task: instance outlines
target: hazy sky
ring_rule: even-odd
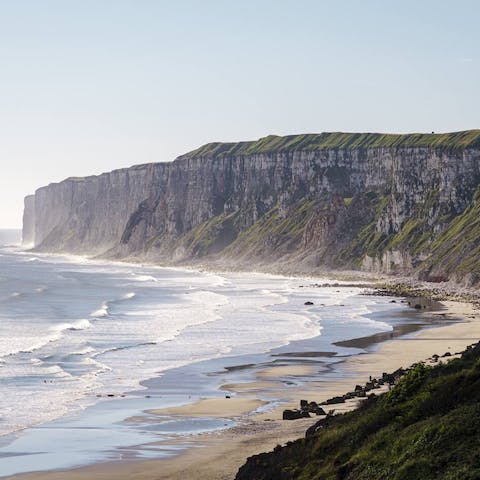
[[[46,184],[71,176],[92,174],[138,163],[169,160],[206,142],[255,139],[268,134],[332,131],[380,131],[384,132],[447,131],[480,128],[480,0],[324,1],[294,0],[217,0],[0,0],[0,227],[21,226],[23,196]]]

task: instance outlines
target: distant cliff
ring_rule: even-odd
[[[73,178],[41,188],[25,202],[24,241],[33,241],[38,250],[103,255],[115,258],[136,258],[164,263],[189,263],[197,260],[246,267],[266,267],[274,261],[289,271],[309,271],[332,268],[349,268],[392,273],[412,273],[436,281],[449,279],[468,284],[480,282],[480,129],[446,134],[416,134],[404,135],[325,133],[281,137],[271,136],[252,142],[208,144],[171,162],[142,165],[85,178]]]

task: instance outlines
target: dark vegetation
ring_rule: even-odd
[[[321,480],[469,480],[480,479],[480,347],[478,343],[466,350],[461,357],[433,368],[422,364],[415,365],[395,386],[389,393],[367,399],[358,410],[331,418],[326,427],[309,437],[292,442],[283,447],[277,446],[273,452],[251,457],[239,471],[235,480],[299,480],[314,479]]]

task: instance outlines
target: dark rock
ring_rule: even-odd
[[[319,420],[314,424],[306,430],[306,434],[305,435],[306,437],[310,437],[316,433],[318,431],[322,429],[328,428],[330,424],[330,419],[333,417],[335,410],[330,410],[326,416],[325,418]]]
[[[328,427],[328,422],[327,417],[318,421],[307,429],[305,435],[306,437],[310,437],[314,435],[316,432],[320,430]]]
[[[414,308],[418,310],[423,308],[422,307],[420,304],[419,304],[415,304]]]
[[[293,420],[303,418],[309,418],[310,416],[309,412],[298,410],[293,410],[287,409],[283,411],[283,415],[282,416],[283,420]]]
[[[300,400],[300,405],[301,409],[304,409],[308,406],[308,402],[309,401],[301,399],[303,400]]]
[[[307,301],[303,304],[309,306],[311,305],[314,305],[314,303],[310,301]]]
[[[343,396],[337,396],[329,399],[325,402],[323,403],[329,405],[334,404],[345,403],[345,398],[344,400]]]

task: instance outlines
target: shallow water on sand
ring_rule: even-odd
[[[222,395],[214,370],[243,361],[261,364],[286,351],[307,350],[354,354],[364,350],[332,346],[335,342],[392,331],[396,322],[405,322],[403,305],[388,303],[388,299],[361,295],[361,288],[313,287],[308,280],[257,274],[224,273],[220,274],[92,261],[76,257],[36,254],[13,247],[1,247],[0,252],[0,433],[4,436],[0,454],[0,476],[30,470],[58,468],[118,457],[118,450],[132,446],[165,438],[172,434],[201,431],[229,426],[232,422],[220,420],[169,423],[154,426],[140,425],[129,426],[120,422],[134,413],[150,407],[152,394],[156,399],[155,407],[192,401],[202,395]],[[144,449],[143,456],[171,453],[169,449]],[[58,446],[63,455],[54,456],[54,448],[40,448],[46,443]],[[29,453],[28,458],[21,459],[20,453]],[[315,305],[304,305],[307,300],[313,301]],[[241,368],[236,374],[237,380],[242,374]]]

